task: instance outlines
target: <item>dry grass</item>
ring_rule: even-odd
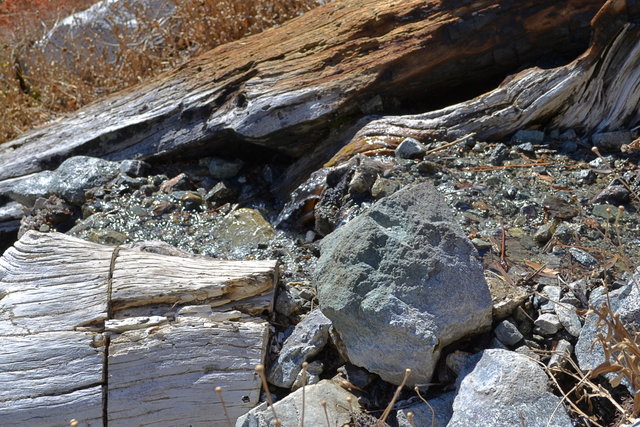
[[[3,119],[0,123],[0,143],[13,139],[26,130],[116,91],[124,89],[181,64],[190,58],[223,43],[262,31],[297,16],[317,5],[315,0],[177,0],[177,12],[169,18],[160,19],[141,12],[139,6],[133,7],[131,11],[141,23],[134,32],[116,34],[118,47],[116,57],[107,57],[103,46],[91,46],[91,40],[69,40],[68,47],[62,50],[55,61],[47,60],[36,42],[44,36],[60,17],[69,11],[69,7],[51,11],[47,14],[15,13],[9,15],[0,8],[0,107]],[[74,0],[75,6],[88,4],[89,0]],[[6,25],[10,17],[10,25]]]

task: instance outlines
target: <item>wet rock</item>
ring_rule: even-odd
[[[494,330],[494,333],[497,339],[505,345],[508,346],[512,346],[519,342],[524,338],[523,336],[514,324],[507,320],[504,320],[498,324]]]
[[[561,328],[562,326],[556,314],[548,313],[544,313],[537,318],[534,322],[535,329],[534,327],[535,332],[546,336],[553,335],[557,333]]]
[[[303,424],[309,426],[320,426],[326,424],[326,416],[331,421],[332,425],[341,426],[351,422],[351,412],[360,412],[356,397],[336,383],[329,380],[323,380],[316,384],[304,387],[305,392],[304,417]],[[301,425],[302,404],[302,387],[274,404],[275,410],[283,426],[296,426]],[[265,402],[238,418],[235,427],[268,427],[273,426],[275,422],[272,410]],[[323,407],[319,402],[326,401],[326,415]],[[351,404],[347,399],[351,398]]]
[[[327,343],[331,322],[328,318],[324,316],[320,310],[315,310],[302,320],[295,328],[293,332],[285,341],[276,361],[274,362],[269,371],[268,378],[269,382],[279,387],[290,388],[293,384],[302,368],[302,363],[319,353]]]
[[[28,207],[32,207],[36,198],[51,195],[56,195],[75,205],[81,205],[85,199],[85,190],[102,185],[116,177],[119,172],[119,163],[85,156],[76,156],[65,160],[54,172],[46,171],[35,174],[28,178],[20,181],[9,191],[10,197]]]
[[[631,132],[625,131],[617,131],[615,132],[609,132],[594,134],[591,138],[592,144],[600,149],[609,150],[619,150],[622,145],[630,144],[633,139]]]
[[[204,199],[208,204],[216,206],[227,202],[235,197],[237,192],[228,186],[223,182],[219,182],[212,188],[208,191],[204,197]]]
[[[491,319],[491,299],[475,249],[459,228],[450,209],[435,189],[429,183],[407,187],[375,203],[371,208],[324,239],[316,271],[319,305],[341,335],[351,362],[379,375],[385,380],[399,384],[407,367],[412,369],[410,384],[429,382],[441,348],[465,336],[487,330]]]
[[[275,231],[269,222],[267,222],[258,210],[247,208],[241,208],[231,212],[222,219],[215,227],[215,232],[218,242],[230,247],[237,248],[245,247],[250,248],[254,248],[260,245],[268,244],[275,236]]]
[[[125,174],[131,177],[140,177],[146,174],[150,167],[148,163],[138,160],[125,160],[120,163],[119,169],[120,173]]]
[[[589,301],[590,306],[600,309],[603,304],[609,302],[612,311],[618,316],[627,330],[640,329],[640,269],[636,269],[633,275],[623,287],[609,292],[601,288],[592,291]],[[598,318],[596,314],[592,312],[586,319],[575,347],[575,352],[580,368],[585,371],[595,368],[605,361],[603,349],[596,339],[596,333],[600,332],[606,337],[608,328],[605,326],[599,330],[597,324]],[[630,391],[632,390],[628,381],[622,382]]]
[[[449,422],[453,413],[453,402],[455,398],[455,392],[450,392],[437,397],[427,400],[430,406],[421,401],[415,402],[406,407],[407,403],[399,402],[399,406],[404,408],[397,411],[397,418],[399,427],[429,426],[438,427],[445,427]],[[414,416],[414,425],[411,424],[407,416],[408,412],[412,412]]]
[[[395,151],[396,157],[404,159],[412,159],[422,157],[426,151],[426,147],[421,143],[417,140],[409,137],[404,139],[397,147]]]
[[[525,425],[529,427],[558,426],[573,426],[560,399],[548,390],[548,379],[544,371],[538,364],[522,354],[506,350],[492,349],[476,354],[457,381],[458,391],[453,404],[453,413],[448,427],[465,427],[473,425],[491,427],[514,426]]]
[[[213,178],[218,179],[227,179],[235,177],[239,173],[242,168],[244,164],[241,160],[229,160],[215,157],[217,158],[212,158],[209,164],[209,173]]]
[[[587,252],[581,249],[577,248],[570,248],[569,251],[570,254],[573,259],[582,265],[586,267],[592,267],[598,264],[598,260]]]
[[[543,131],[535,130],[518,130],[513,136],[511,141],[515,144],[522,144],[526,143],[537,144],[541,144],[544,140],[545,134]]]

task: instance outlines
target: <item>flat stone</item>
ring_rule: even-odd
[[[341,336],[351,362],[379,375],[387,381],[399,384],[406,368],[412,369],[409,385],[429,383],[441,348],[466,336],[485,331],[490,327],[492,306],[491,298],[475,248],[456,223],[455,216],[442,197],[430,184],[420,184],[407,187],[375,203],[370,209],[323,239],[315,276],[320,306]]]
[[[582,328],[580,318],[577,314],[574,308],[564,303],[561,304],[555,304],[555,312],[557,315],[560,322],[566,331],[574,337],[578,337]]]
[[[326,418],[332,421],[332,425],[341,426],[351,422],[351,412],[360,412],[356,397],[336,383],[329,380],[323,380],[316,384],[304,387],[305,395],[303,424],[309,426],[326,426]],[[296,426],[301,425],[301,417],[303,404],[302,387],[274,404],[275,411],[283,426]],[[270,427],[274,425],[275,421],[272,410],[265,402],[240,417],[236,422],[235,427]],[[326,401],[326,415],[323,407],[320,402]],[[351,405],[347,399],[351,397]]]
[[[405,407],[401,401],[397,404],[404,408],[399,410],[396,415],[399,427],[429,426],[438,427],[445,427],[449,422],[453,413],[452,407],[455,396],[455,392],[449,392],[435,398],[426,400],[430,406],[421,401],[417,402]],[[407,416],[408,412],[412,412],[414,416],[414,425],[411,424]]]
[[[507,350],[491,349],[474,355],[464,372],[458,377],[457,384],[458,391],[453,404],[453,414],[447,427],[464,427],[473,426],[496,427],[525,425],[529,427],[558,426],[573,426],[560,399],[548,390],[548,379],[543,369],[535,362],[524,355]]]
[[[511,140],[513,144],[522,144],[526,143],[537,144],[541,144],[544,140],[545,134],[543,131],[535,130],[518,130],[513,136]]]
[[[319,353],[323,349],[327,342],[331,325],[331,321],[323,315],[320,310],[315,310],[302,320],[295,328],[293,332],[285,341],[276,361],[274,362],[269,371],[268,378],[270,383],[279,387],[287,388],[291,388],[302,368],[302,363]]]
[[[498,324],[494,330],[494,333],[497,339],[505,345],[510,346],[514,345],[519,342],[524,338],[516,326],[508,320],[504,320]]]
[[[395,156],[401,158],[406,159],[410,159],[422,157],[426,151],[426,147],[421,143],[417,140],[409,137],[404,139],[397,147],[395,151]]]
[[[619,150],[622,145],[626,145],[631,143],[633,139],[631,132],[627,131],[617,131],[613,132],[609,132],[594,134],[591,138],[593,145],[601,149],[612,150]]]
[[[550,313],[544,313],[537,318],[534,322],[535,329],[536,333],[539,333],[546,336],[553,335],[558,332],[561,328],[561,324],[557,315]]]

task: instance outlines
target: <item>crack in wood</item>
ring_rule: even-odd
[[[103,427],[108,427],[108,399],[109,393],[108,380],[109,358],[110,335],[105,333],[103,373],[102,384],[102,400],[103,422]],[[107,277],[107,315],[106,320],[112,319],[112,286],[116,260],[120,252],[121,246],[116,246],[111,255],[108,274]]]

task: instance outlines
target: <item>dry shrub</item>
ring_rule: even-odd
[[[107,53],[108,46],[92,45],[92,40],[67,40],[54,61],[47,60],[39,42],[61,16],[53,11],[47,15],[41,14],[35,20],[32,14],[15,15],[11,26],[2,26],[2,18],[9,16],[0,8],[0,105],[4,120],[0,121],[0,143],[17,137],[20,133],[41,123],[71,111],[116,91],[124,89],[181,64],[190,58],[216,46],[266,29],[300,15],[318,4],[316,0],[176,0],[177,12],[170,17],[158,18],[140,11],[138,2],[133,1],[130,11],[139,23],[134,31],[115,33],[118,47],[115,56]],[[89,0],[74,0],[76,4]],[[53,0],[30,0],[44,2]]]

